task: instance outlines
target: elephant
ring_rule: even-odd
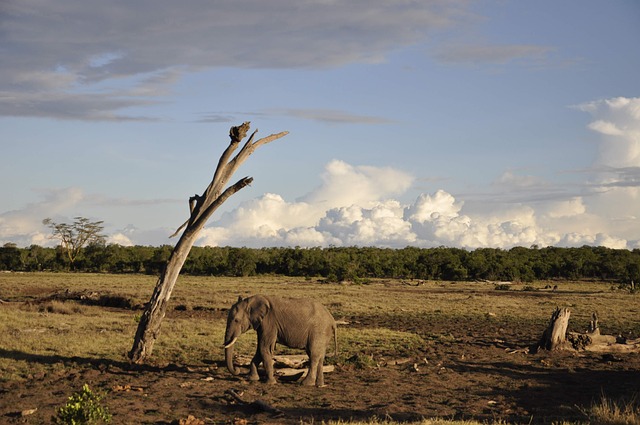
[[[224,342],[226,366],[231,374],[238,375],[233,363],[233,347],[239,336],[252,328],[257,332],[257,349],[250,365],[249,381],[259,381],[257,367],[262,361],[266,374],[266,382],[271,384],[276,383],[273,367],[273,354],[277,342],[291,348],[305,349],[309,359],[309,369],[306,377],[301,383],[302,385],[324,387],[323,365],[327,347],[333,334],[336,355],[338,350],[336,322],[330,312],[321,303],[307,299],[285,299],[271,296],[255,295],[244,299],[240,295],[237,301],[230,309],[228,315]]]

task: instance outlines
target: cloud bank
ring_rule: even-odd
[[[575,108],[593,115],[588,127],[597,137],[597,153],[591,167],[584,172],[585,179],[579,193],[558,190],[553,183],[534,176],[519,175],[510,169],[494,182],[492,190],[468,200],[443,190],[421,194],[408,204],[399,201],[415,183],[414,178],[403,171],[388,167],[358,166],[337,159],[326,164],[320,186],[295,201],[287,201],[277,194],[267,193],[223,214],[203,230],[198,245],[262,247],[267,246],[339,246],[424,247],[443,246],[469,248],[489,247],[508,248],[515,246],[568,246],[599,245],[615,248],[640,248],[640,98],[616,98],[579,105]],[[13,242],[25,247],[32,243],[46,245],[48,231],[41,224],[42,218],[83,215],[75,211],[86,202],[96,204],[100,197],[85,195],[79,188],[42,191],[43,201],[26,206],[22,211],[11,211],[0,214],[0,243]],[[172,243],[166,237],[173,229],[139,229],[135,225],[120,229],[109,229],[110,242],[126,245]],[[144,207],[173,200],[150,200]],[[127,203],[112,201],[108,204],[125,208]],[[508,195],[514,192],[520,193],[519,198]]]
[[[228,213],[205,230],[199,243],[203,245],[284,246],[347,246],[352,245],[394,247],[414,246],[429,247],[442,245],[467,248],[490,247],[509,248],[515,246],[568,246],[599,245],[615,248],[640,248],[640,109],[640,98],[617,98],[583,104],[575,108],[591,113],[593,120],[587,127],[598,134],[598,151],[580,194],[568,193],[553,188],[553,184],[534,176],[523,176],[507,170],[494,184],[492,192],[474,201],[482,206],[466,208],[464,201],[443,190],[420,195],[412,203],[405,205],[396,200],[414,183],[412,177],[390,168],[356,167],[337,160],[327,165],[321,186],[297,202],[288,202],[275,194],[267,194]],[[525,193],[520,199],[502,195],[501,191]],[[534,197],[543,190],[546,196]]]

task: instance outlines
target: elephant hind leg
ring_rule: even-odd
[[[323,387],[325,386],[324,382],[323,369],[324,360],[324,356],[322,356],[318,362],[317,368],[317,372],[316,377],[317,375],[316,382],[316,386],[319,387]]]
[[[324,355],[309,355],[309,366],[308,373],[304,380],[302,381],[301,385],[311,386],[315,385],[319,387],[324,387],[323,368]]]

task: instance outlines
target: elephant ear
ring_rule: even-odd
[[[250,307],[250,321],[253,328],[256,329],[258,328],[267,314],[271,308],[269,301],[264,297],[260,296],[256,296],[251,300]]]

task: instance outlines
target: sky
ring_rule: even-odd
[[[496,1],[436,0],[183,0],[100,1],[88,0],[2,0],[0,12],[0,244],[56,246],[42,219],[71,224],[76,216],[102,222],[108,242],[127,246],[175,244],[169,236],[188,218],[188,197],[202,193],[211,179],[232,127],[249,120],[258,137],[289,130],[288,136],[258,148],[230,181],[251,175],[255,181],[221,205],[201,234],[196,245],[261,247],[282,246],[318,247],[339,246],[500,248],[592,245],[628,249],[640,247],[640,2],[580,0]]]

